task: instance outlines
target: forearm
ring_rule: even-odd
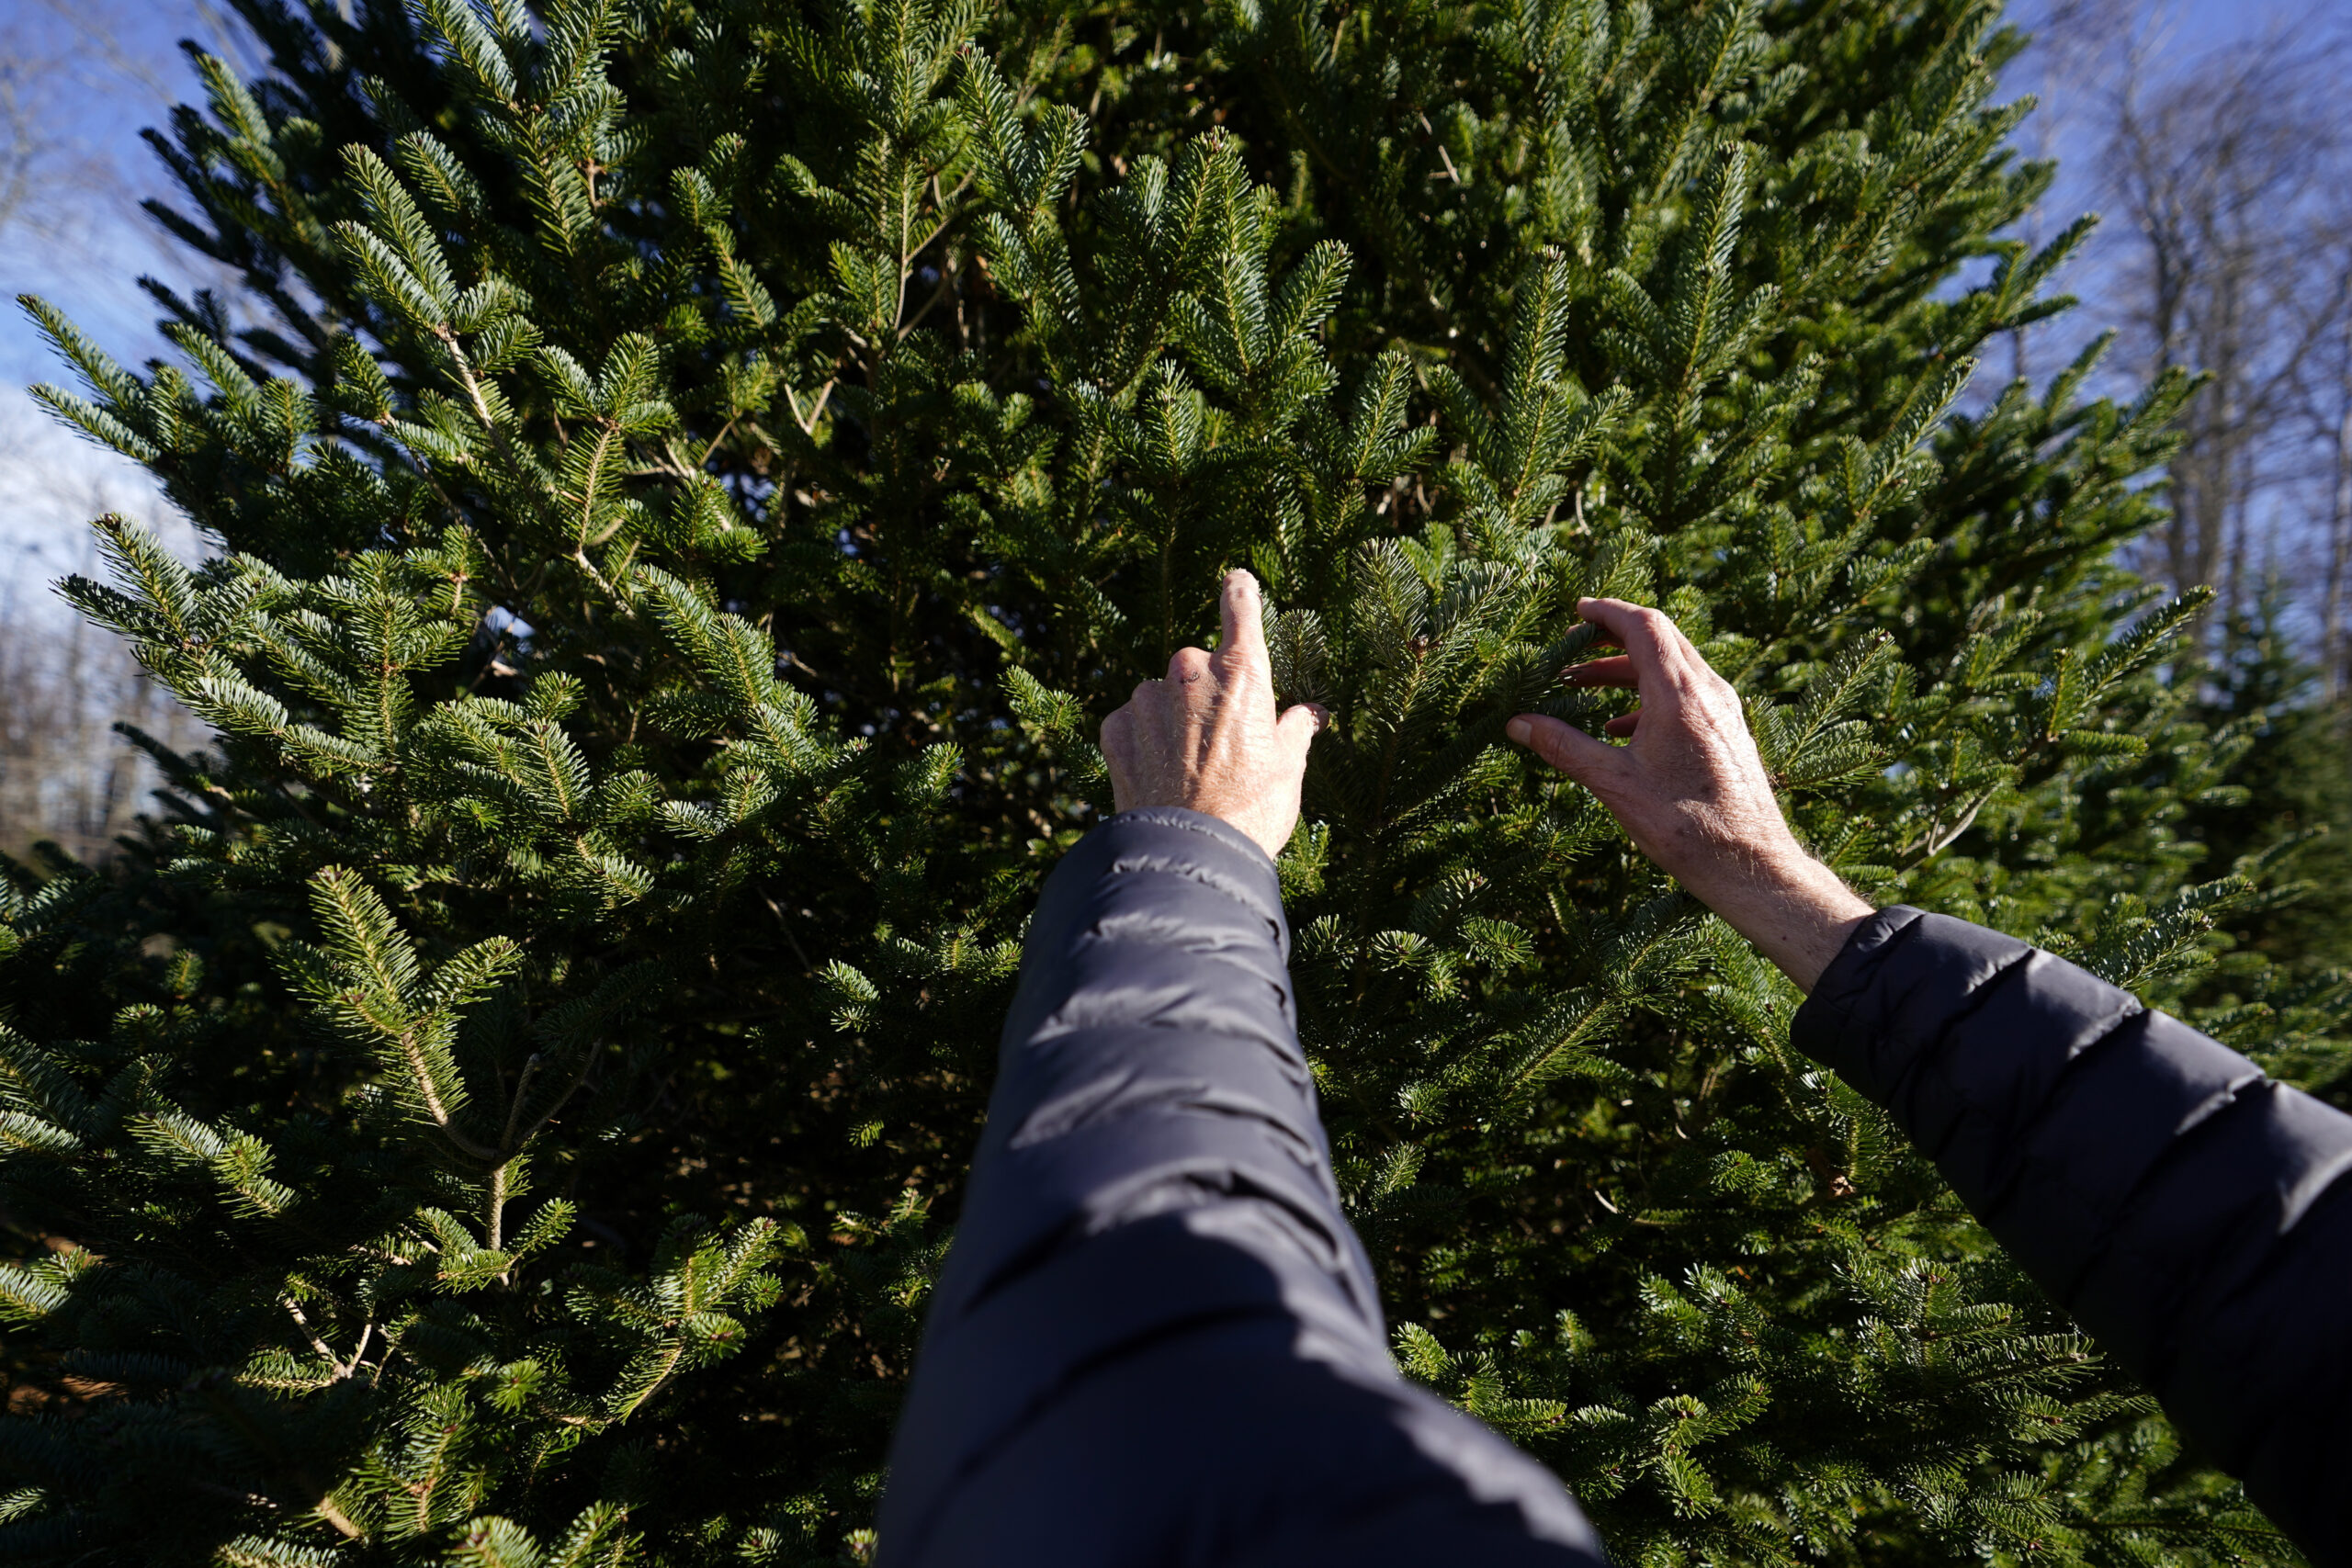
[[[1220,1287],[1250,1304],[1250,1280],[1209,1280],[1207,1301],[1159,1269],[1151,1247],[1133,1258],[1108,1243],[1125,1224],[1208,1202],[1242,1183],[1295,1210],[1303,1235],[1323,1231],[1321,1264],[1336,1302],[1371,1291],[1366,1272],[1339,1228],[1306,1067],[1296,1045],[1283,957],[1286,940],[1272,867],[1227,826],[1172,809],[1116,818],[1083,840],[1049,879],[1028,937],[1019,990],[1003,1032],[999,1077],[952,1252],[931,1304],[923,1354],[894,1454],[885,1521],[894,1561],[909,1562],[989,1450],[1089,1359],[1148,1345],[1155,1328],[1216,1313]],[[1097,1280],[1090,1254],[1119,1257],[1125,1282]],[[1363,1314],[1356,1338],[1378,1340]]]
[[[1704,873],[1688,877],[1685,886],[1773,963],[1803,991],[1810,993],[1819,977],[1875,909],[1822,863],[1804,852],[1792,839],[1759,854],[1720,854],[1702,863]]]
[[[1871,917],[1826,971],[1792,1028],[1792,1042],[1886,1109],[2016,1260],[2159,1399],[2193,1445],[2233,1474],[2317,1564],[2352,1562],[2342,1489],[2352,1469],[2352,1350],[2343,1331],[2344,1303],[2352,1293],[2352,1119],[2267,1079],[2245,1058],[2057,958],[1982,928],[1896,907]]]
[[[1286,958],[1288,937],[1273,864],[1230,825],[1192,811],[1168,808],[1123,814],[1086,837],[1048,881],[1026,942],[1020,987],[1003,1031],[998,1078],[950,1272],[938,1310],[957,1306],[950,1283],[984,1292],[1003,1269],[1047,1261],[1034,1253],[1039,1235],[1094,1235],[1117,1223],[1119,1206],[1150,1202],[1154,1185],[1187,1187],[1240,1170],[1328,1226],[1340,1224],[1310,1076],[1298,1044]]]
[[[1125,813],[1089,836],[1051,878],[1031,931],[982,1145],[893,1452],[880,1548],[889,1568],[961,1568],[1035,1561],[1072,1568],[1142,1560],[1175,1538],[1219,1542],[1208,1560],[1301,1568],[1423,1563],[1466,1550],[1481,1562],[1599,1568],[1598,1546],[1556,1482],[1484,1429],[1396,1377],[1367,1259],[1341,1213],[1292,1006],[1277,874],[1261,850],[1228,824],[1187,810]]]

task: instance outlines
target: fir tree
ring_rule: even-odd
[[[1988,0],[1145,4],[739,0],[237,0],[270,61],[258,82],[199,56],[210,98],[155,139],[180,190],[157,219],[242,281],[238,300],[155,291],[182,358],[133,371],[34,300],[79,387],[40,393],[59,414],[153,470],[219,548],[195,569],[102,522],[112,577],[66,591],[216,732],[205,753],[169,755],[164,815],[116,869],[18,868],[0,931],[11,1416],[0,1423],[0,1551],[52,1562],[817,1563],[865,1558],[886,1436],[974,1141],[1026,912],[1042,875],[1108,805],[1092,723],[1213,621],[1218,569],[1246,563],[1269,584],[1283,695],[1333,708],[1284,868],[1304,1016],[1351,1206],[1384,1275],[1402,1362],[1557,1467],[1626,1562],[2180,1562],[2284,1555],[2277,1539],[2001,1258],[1874,1111],[1787,1050],[1792,989],[1630,849],[1589,798],[1501,742],[1504,718],[1532,705],[1597,723],[1618,699],[1563,693],[1577,594],[1662,601],[1743,690],[1794,820],[1856,884],[2041,939],[2160,1003],[2183,1003],[2272,864],[2215,865],[2192,829],[2251,746],[2158,677],[2198,600],[2165,603],[2111,558],[2153,517],[2178,377],[2123,406],[2082,395],[2094,359],[1957,414],[1981,343],[2064,307],[2043,288],[2083,229],[2035,254],[1997,236],[2049,181],[2009,153],[1991,73],[2017,44]],[[2202,1023],[2240,1045],[2320,1054],[2344,988],[2245,949]]]
[[[2346,779],[2345,712],[2317,694],[2317,672],[2301,654],[2289,620],[2284,586],[2272,581],[2252,606],[2224,628],[2221,653],[2208,664],[2181,669],[2174,682],[2193,699],[2188,712],[2240,756],[2227,768],[2227,783],[2196,795],[2184,824],[2214,863],[2239,862],[2266,870],[2262,897],[2238,900],[2211,939],[2217,960],[2190,987],[2196,1004],[2222,1010],[2273,999],[2295,987],[2327,987],[2337,972],[2352,968],[2352,780]],[[2345,1041],[2324,1032],[2296,1038],[2291,1050],[2270,1056],[2271,1068],[2342,1108],[2352,1103],[2352,1054]]]

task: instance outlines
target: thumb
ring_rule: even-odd
[[[1276,728],[1277,737],[1288,753],[1295,758],[1302,768],[1315,738],[1328,721],[1328,712],[1316,704],[1299,704],[1286,710],[1278,718]]]
[[[1521,714],[1508,722],[1505,733],[1510,739],[1527,748],[1576,782],[1590,789],[1614,777],[1624,764],[1622,749],[1606,743],[1561,720],[1547,716]]]

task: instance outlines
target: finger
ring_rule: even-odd
[[[1126,810],[1134,794],[1129,774],[1128,755],[1132,740],[1133,710],[1124,705],[1105,717],[1100,728],[1100,747],[1113,786],[1114,812]]]
[[[1632,660],[1623,655],[1590,660],[1566,669],[1561,676],[1564,682],[1580,686],[1631,687],[1637,684]]]
[[[1317,705],[1301,704],[1285,710],[1277,720],[1277,736],[1303,764],[1316,737],[1329,722],[1328,711]]]
[[[1589,598],[1578,602],[1578,615],[1604,629],[1625,652],[1637,687],[1659,696],[1677,694],[1689,678],[1689,665],[1701,662],[1692,648],[1669,618],[1656,610],[1618,600]]]
[[[1184,684],[1197,682],[1209,673],[1212,668],[1211,656],[1199,648],[1186,647],[1177,650],[1170,660],[1167,679],[1170,683]]]
[[[1264,637],[1262,596],[1257,580],[1248,570],[1237,570],[1227,573],[1222,588],[1220,651],[1227,656],[1227,663],[1238,672],[1246,671],[1271,682],[1269,656]]]
[[[1577,782],[1591,789],[1615,780],[1626,763],[1623,750],[1588,735],[1561,720],[1544,716],[1521,714],[1506,725],[1507,738],[1533,750],[1538,756]]]
[[[1611,736],[1621,738],[1630,737],[1636,732],[1641,717],[1641,711],[1638,709],[1609,719],[1604,726],[1605,732]]]

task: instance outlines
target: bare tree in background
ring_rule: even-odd
[[[180,749],[198,740],[201,727],[145,680],[117,639],[81,622],[50,590],[57,576],[91,568],[88,520],[116,511],[193,550],[194,542],[134,465],[66,436],[11,389],[0,388],[9,405],[0,408],[0,850],[16,854],[46,839],[81,860],[103,860],[142,807],[156,777],[151,763],[112,729],[125,721]],[[239,29],[204,0],[0,0],[0,255],[12,290],[40,276],[96,266],[129,280],[139,271],[180,272],[136,197],[155,184],[151,159],[121,125],[161,121],[177,91],[170,40],[191,34],[251,74],[258,64]],[[86,112],[94,102],[108,107],[103,118]]]
[[[30,101],[30,85],[25,64],[11,51],[0,59],[0,231],[4,231],[23,205],[31,189],[33,175],[39,159],[38,117]]]
[[[2352,58],[2352,12],[2335,0],[2272,0],[2268,30],[2249,42],[2210,42],[2230,22],[2188,0],[2013,0],[2012,17],[2033,39],[2005,78],[2041,101],[2018,137],[2030,154],[2059,160],[2057,185],[2021,225],[2019,238],[2035,243],[2044,224],[2095,208],[2106,220],[2066,279],[2086,307],[2016,333],[2012,369],[2028,375],[2030,348],[2042,374],[2076,355],[2098,330],[2119,331],[2107,389],[2126,395],[2165,368],[2181,366],[2207,378],[2181,419],[2182,448],[2170,468],[2168,524],[2128,553],[2151,579],[2221,589],[2221,605],[2207,626],[2210,651],[2223,656],[2275,569],[2285,595],[2286,629],[2324,671],[2331,697],[2351,704],[2352,500],[2337,464],[2345,440],[2342,364],[2352,352],[2346,254],[2352,243],[2352,113],[2336,82]]]
[[[2319,455],[2313,479],[2319,492],[2323,559],[2319,608],[2319,659],[2324,699],[2336,715],[2339,728],[2352,732],[2352,639],[2346,633],[2347,597],[2352,597],[2352,223],[2321,254],[2320,265],[2329,287],[2308,299],[2315,345],[2298,370],[2295,410],[2307,439]]]
[[[51,22],[44,6],[8,7],[0,22],[0,237],[17,229],[52,231],[62,215],[58,198],[88,178],[88,154],[61,130],[62,98],[76,87],[79,30]]]
[[[116,722],[131,724],[176,747],[190,744],[199,727],[133,665],[112,637],[77,619],[26,605],[13,595],[0,604],[0,852],[21,855],[34,843],[52,840],[75,859],[91,863],[109,857],[117,838],[132,828],[155,773],[145,757],[112,730]]]
[[[95,265],[130,277],[143,269],[184,273],[192,258],[169,252],[163,232],[140,210],[139,197],[155,186],[152,155],[130,132],[141,122],[161,124],[172,102],[187,94],[187,73],[175,63],[174,39],[190,38],[248,77],[260,73],[264,62],[242,24],[210,0],[0,0],[0,259],[12,294],[34,276]]]
[[[197,743],[203,727],[145,678],[118,637],[87,624],[53,592],[54,581],[71,572],[92,576],[97,569],[95,540],[85,520],[113,513],[155,534],[183,556],[198,552],[195,534],[145,479],[25,406],[0,410],[0,509],[16,527],[0,562],[0,852],[19,855],[35,841],[53,840],[78,860],[104,860],[134,820],[157,779],[152,763],[112,729],[117,721],[134,725],[176,750]]]
[[[2308,33],[2281,31],[2257,44],[2222,51],[2160,75],[2161,39],[2142,36],[2120,62],[2106,166],[2123,219],[2122,312],[2146,374],[2183,366],[2209,378],[2182,415],[2182,447],[2171,466],[2170,520],[2155,539],[2158,574],[2179,585],[2211,583],[2220,589],[2224,629],[2257,591],[2260,561],[2304,556],[2317,541],[2295,536],[2312,434],[2301,412],[2311,360],[2342,333],[2343,302],[2321,260],[2347,215],[2345,115],[2333,79],[2342,50],[2313,45]]]
[[[2066,148],[2087,138],[2106,140],[2109,105],[2098,93],[2085,89],[2110,73],[2117,39],[2130,37],[2143,6],[2143,0],[2019,0],[2010,7],[2010,17],[2030,39],[2026,51],[2004,73],[2007,85],[2030,91],[2036,107],[2016,133],[2015,143],[2032,164],[2056,164],[2054,194],[2034,203],[2023,220],[2018,236],[2031,252],[2040,250],[2057,228],[2071,222],[2090,200],[2078,181],[2068,181]],[[2028,380],[2035,372],[2034,351],[2048,352],[2048,333],[2079,325],[2079,314],[2051,322],[2018,325],[2009,334],[2011,378]],[[2077,344],[2060,350],[2059,363],[2073,359]],[[2069,203],[2069,193],[2083,198]]]

